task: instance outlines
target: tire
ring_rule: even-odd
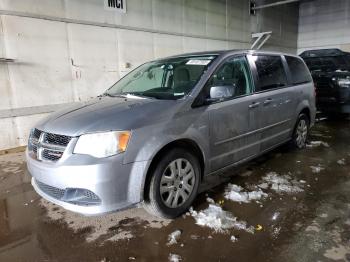
[[[159,217],[172,219],[177,217],[186,212],[194,200],[197,194],[200,182],[201,172],[199,161],[192,153],[180,148],[174,148],[166,153],[158,162],[154,168],[146,191],[144,205],[145,209],[150,213]]]
[[[310,128],[310,121],[307,115],[303,113],[302,112],[299,116],[297,121],[293,132],[292,143],[294,147],[298,149],[302,149],[306,147],[306,144],[308,139]]]

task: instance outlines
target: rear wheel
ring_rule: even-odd
[[[300,114],[293,133],[293,137],[292,141],[294,146],[299,149],[305,148],[309,134],[310,126],[310,122],[308,116],[303,113],[301,114]]]
[[[174,218],[185,212],[190,206],[197,195],[200,179],[200,166],[197,158],[191,153],[181,148],[175,148],[164,155],[157,164],[152,174],[146,194],[145,204],[146,210],[155,215],[166,218]]]

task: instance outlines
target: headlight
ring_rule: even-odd
[[[128,131],[115,131],[111,132],[107,132],[90,134],[81,135],[78,140],[75,146],[73,153],[78,154],[85,154],[93,156],[99,158],[108,157],[125,151],[127,147],[131,133]]]
[[[338,79],[338,85],[341,87],[346,88],[350,88],[350,78],[346,78],[344,79]]]

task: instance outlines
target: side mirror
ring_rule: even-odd
[[[210,89],[210,98],[207,99],[207,102],[213,102],[223,100],[226,98],[232,97],[234,94],[234,87],[232,86],[212,86]]]

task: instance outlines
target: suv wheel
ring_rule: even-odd
[[[154,215],[166,218],[173,218],[177,217],[186,211],[190,206],[197,195],[200,179],[200,166],[197,158],[192,153],[180,148],[175,148],[164,155],[157,164],[154,170],[148,186],[148,190],[146,191],[145,206],[148,211]]]
[[[295,147],[299,149],[305,148],[307,141],[309,133],[310,126],[310,122],[308,117],[304,114],[300,114],[294,130],[293,137],[292,141]]]

